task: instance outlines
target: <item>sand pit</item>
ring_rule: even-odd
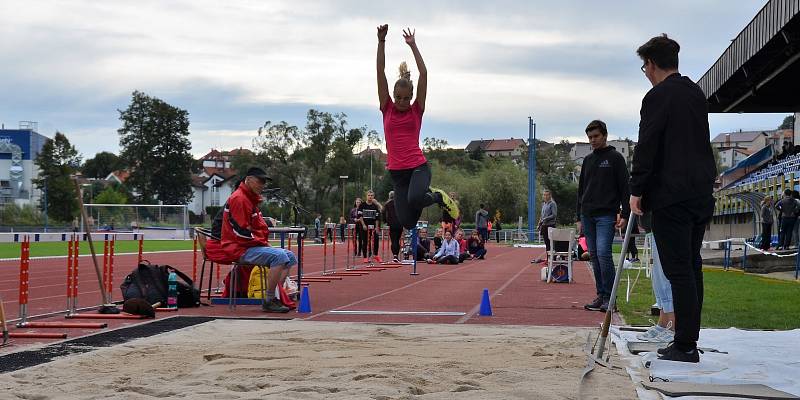
[[[35,367],[0,375],[0,399],[139,399],[170,398],[215,399],[577,399],[580,372],[587,362],[582,349],[588,329],[548,327],[420,324],[412,325],[386,325],[294,321],[257,321],[217,320],[177,331],[65,358]],[[631,379],[619,370],[612,372],[598,367],[592,378],[590,399],[636,399]]]

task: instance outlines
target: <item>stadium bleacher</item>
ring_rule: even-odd
[[[752,173],[738,181],[733,187],[740,187],[752,183],[756,183],[768,178],[769,178],[794,172],[800,171],[800,153],[796,154],[790,155],[782,159],[771,162],[762,168]]]

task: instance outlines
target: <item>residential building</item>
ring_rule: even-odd
[[[518,158],[522,156],[527,147],[526,141],[522,139],[509,138],[511,139],[503,139],[473,140],[466,146],[465,151],[467,153],[471,153],[480,148],[488,157],[503,157]]]
[[[726,148],[719,151],[720,160],[720,164],[726,169],[730,168],[746,158],[752,153],[751,151],[746,149],[736,147],[738,148]]]
[[[207,206],[220,207],[224,205],[228,198],[235,190],[239,179],[238,172],[232,168],[231,163],[234,156],[252,153],[249,150],[240,148],[229,151],[221,151],[213,149],[201,158],[202,171],[198,174],[193,174],[191,178],[192,182],[192,197],[187,208],[196,215],[205,215]]]
[[[750,150],[752,152],[757,151],[764,147],[768,144],[768,140],[776,133],[776,130],[768,130],[764,131],[741,131],[737,132],[721,133],[711,140],[711,146],[720,150],[731,148],[738,148]]]
[[[592,152],[591,144],[584,142],[576,142],[570,151],[570,157],[578,166],[582,165],[584,158]],[[631,143],[626,140],[609,140],[607,144],[614,147],[626,160],[629,165],[632,160],[632,155],[636,142]]]
[[[38,204],[43,194],[33,184],[32,180],[38,178],[39,170],[34,162],[41,151],[48,138],[37,132],[38,126],[36,122],[22,121],[19,125],[19,129],[0,129],[0,206],[9,203],[15,203],[20,206],[34,204]]]

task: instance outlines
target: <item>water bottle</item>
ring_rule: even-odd
[[[170,272],[168,279],[168,291],[167,308],[178,308],[177,297],[177,276],[175,272]]]

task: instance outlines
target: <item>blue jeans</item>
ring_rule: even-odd
[[[289,268],[297,263],[297,259],[293,252],[277,247],[258,246],[260,247],[251,247],[241,256],[239,261],[240,263],[256,265],[264,265],[271,268],[276,267],[282,267]]]
[[[596,287],[596,294],[606,300],[610,299],[615,275],[614,263],[612,257],[612,244],[616,219],[616,215],[596,216],[590,216],[582,215],[581,218],[584,234],[587,240],[588,251],[590,252]]]
[[[478,231],[479,235],[485,243],[488,239],[488,228],[483,228],[479,227],[475,229]]]
[[[675,312],[674,311],[672,296],[672,289],[671,284],[664,274],[660,260],[655,240],[653,238],[652,233],[649,234],[652,251],[653,264],[651,276],[652,282],[652,288],[658,305],[662,312],[669,313]]]

